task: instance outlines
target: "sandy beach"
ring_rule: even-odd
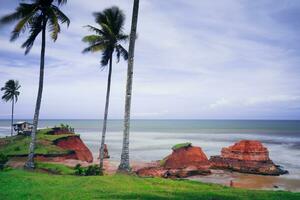
[[[241,188],[253,189],[268,190],[283,190],[296,192],[300,192],[300,181],[296,179],[289,179],[282,176],[269,176],[249,174],[245,174],[236,172],[230,172],[222,170],[211,170],[213,171],[211,175],[203,176],[194,176],[187,179],[209,183],[215,183],[230,186],[231,180],[233,183],[232,187]]]

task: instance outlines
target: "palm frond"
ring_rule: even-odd
[[[117,55],[117,60],[119,63],[120,57],[121,56],[122,56],[124,60],[128,60],[128,54],[127,50],[121,45],[119,43],[116,47]]]
[[[55,1],[58,5],[62,5],[67,3],[67,0],[54,0],[54,3]]]
[[[58,22],[58,18],[56,14],[53,9],[49,8],[48,7],[47,12],[49,17],[48,24],[49,31],[51,34],[51,39],[52,37],[53,41],[56,41],[58,36],[58,33],[60,33],[60,26]]]
[[[127,42],[129,40],[129,36],[125,34],[122,33],[118,35],[117,39],[121,41]]]
[[[107,65],[110,59],[112,59],[112,51],[114,50],[112,50],[108,48],[106,49],[102,52],[102,57],[101,62],[100,62],[102,67],[108,66]]]
[[[23,43],[21,47],[24,48],[26,48],[25,53],[26,54],[28,54],[30,51],[33,45],[35,40],[38,35],[42,30],[43,16],[41,15],[32,20],[31,24],[30,35],[27,40]]]
[[[17,39],[19,37],[20,33],[21,32],[25,32],[26,30],[30,25],[29,22],[30,24],[30,18],[36,13],[34,12],[31,13],[20,20],[15,27],[11,34],[11,39],[9,40],[13,41]]]
[[[89,30],[94,32],[100,35],[104,35],[105,33],[101,30],[97,28],[90,25],[86,25],[88,26],[84,26],[90,29]]]
[[[10,14],[6,15],[0,19],[0,25],[2,25],[7,24],[12,22],[23,18],[31,14],[35,10],[37,6],[36,4],[32,4],[20,3],[18,7],[17,7],[15,12]]]
[[[55,13],[57,17],[60,21],[62,24],[67,23],[67,26],[71,25],[70,24],[70,20],[58,7],[53,5],[52,8]]]
[[[106,47],[104,43],[97,43],[95,44],[90,46],[86,48],[82,51],[82,53],[95,52],[101,51],[105,49]]]
[[[91,45],[93,45],[97,43],[102,42],[104,43],[105,42],[105,38],[101,37],[103,36],[95,35],[87,35],[89,36],[85,36],[82,40],[82,41],[90,44]]]

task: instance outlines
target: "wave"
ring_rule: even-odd
[[[12,128],[9,126],[0,126],[0,129],[5,129],[6,130]]]

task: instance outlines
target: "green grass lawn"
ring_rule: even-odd
[[[10,170],[0,172],[0,199],[5,200],[9,199],[13,200],[26,199],[53,199],[57,200],[61,199],[65,200],[70,199],[180,199],[217,200],[293,200],[300,199],[300,193],[295,193],[276,191],[255,191],[230,188],[212,184],[207,184],[184,180],[175,180],[155,178],[140,178],[133,176],[120,175],[106,176],[93,176],[87,177],[64,175],[53,175],[34,172],[28,172],[21,170]]]
[[[63,149],[53,144],[54,141],[60,138],[66,137],[71,135],[72,134],[60,135],[50,135],[46,133],[52,129],[42,129],[44,130],[39,130],[37,134],[37,139],[35,153],[38,154],[44,155],[55,154],[67,154],[70,152],[68,151]],[[2,153],[8,156],[10,156],[27,155],[31,138],[30,136],[26,136],[19,135],[11,137],[1,138],[0,139],[0,153]]]

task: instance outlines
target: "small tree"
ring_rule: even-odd
[[[124,60],[128,60],[128,53],[126,49],[121,45],[121,42],[127,41],[128,37],[127,35],[123,33],[123,28],[125,20],[125,16],[122,10],[117,7],[112,7],[100,12],[94,13],[96,23],[100,26],[100,29],[92,26],[87,26],[91,31],[95,33],[94,35],[89,35],[83,38],[83,42],[89,43],[89,46],[83,50],[83,53],[90,52],[102,52],[101,65],[103,67],[109,65],[108,79],[107,84],[106,99],[103,124],[101,144],[100,151],[100,169],[103,170],[104,149],[106,132],[107,122],[109,103],[111,82],[112,68],[112,62],[114,53],[116,53],[117,61],[119,61],[122,56]]]
[[[3,100],[7,102],[10,101],[12,102],[11,122],[11,137],[13,134],[13,130],[14,112],[14,104],[18,101],[18,97],[20,94],[19,90],[21,86],[20,86],[18,81],[16,80],[10,80],[6,82],[4,87],[1,88],[1,91],[4,91],[4,95],[2,97]]]

